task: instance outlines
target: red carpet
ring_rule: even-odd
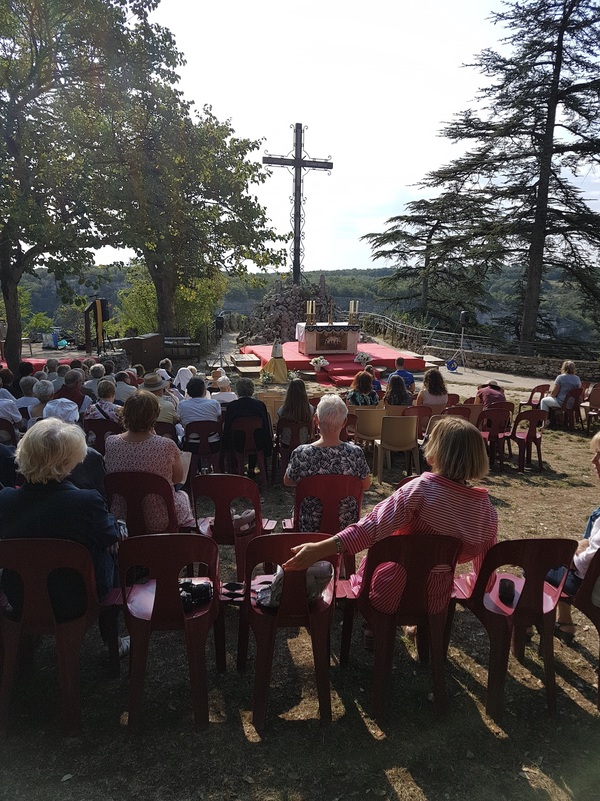
[[[395,367],[395,359],[400,356],[405,359],[405,368],[410,371],[415,371],[419,372],[425,370],[425,363],[423,359],[413,352],[397,350],[389,347],[373,343],[364,343],[360,349],[367,352],[372,356],[370,363],[375,367],[393,371]],[[349,386],[355,374],[360,370],[360,365],[354,361],[354,357],[350,354],[325,354],[325,358],[331,363],[324,370],[317,373],[317,382],[324,384],[332,383],[342,386]],[[311,357],[298,353],[298,342],[288,342],[283,344],[283,356],[289,370],[313,370],[310,362]],[[243,353],[252,354],[260,358],[261,366],[271,359],[272,345],[248,345],[241,349]]]

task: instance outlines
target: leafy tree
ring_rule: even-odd
[[[89,248],[102,244],[102,233],[95,224],[95,189],[105,156],[99,147],[98,116],[108,101],[126,103],[129,76],[143,70],[167,73],[179,60],[168,33],[148,24],[147,14],[156,4],[156,0],[43,0],[0,0],[0,281],[7,314],[8,330],[5,346],[8,363],[13,367],[18,363],[21,328],[17,288],[23,275],[44,264],[60,281],[70,274],[83,272],[93,259]]]
[[[201,114],[191,114],[190,106],[174,88],[144,74],[126,106],[116,106],[107,121],[105,132],[107,150],[114,150],[116,159],[113,169],[108,171],[104,185],[106,207],[111,210],[103,222],[104,229],[120,239],[121,244],[132,248],[144,261],[158,298],[158,331],[172,335],[179,325],[175,311],[177,290],[183,287],[193,290],[197,279],[217,278],[223,268],[231,273],[244,272],[249,261],[263,268],[283,261],[285,253],[275,245],[280,239],[268,225],[266,213],[251,193],[251,185],[262,183],[268,175],[261,165],[247,158],[261,143],[235,137],[230,122],[219,122],[207,106]]]
[[[596,305],[600,297],[598,257],[600,253],[600,215],[592,210],[574,180],[600,161],[600,120],[599,105],[600,5],[592,0],[513,0],[492,18],[507,29],[501,52],[485,49],[474,62],[489,81],[479,94],[479,108],[463,111],[442,132],[451,139],[468,145],[465,154],[427,176],[422,185],[445,193],[460,185],[461,204],[448,239],[453,242],[462,217],[465,231],[479,239],[489,258],[519,269],[518,294],[521,319],[514,326],[526,350],[538,331],[544,273],[558,269],[562,282],[580,287],[584,303]],[[426,230],[419,216],[421,208],[413,203],[404,219],[398,218],[397,243],[400,250],[411,247],[406,233],[416,236],[417,253],[424,268]],[[467,238],[456,254],[469,258],[472,243]],[[426,215],[432,231],[436,215]],[[390,246],[397,246],[392,230]],[[400,264],[410,266],[410,257]]]

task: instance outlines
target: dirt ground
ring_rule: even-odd
[[[596,706],[599,639],[593,626],[575,611],[579,628],[574,648],[555,641],[559,713],[551,719],[546,711],[542,664],[537,654],[537,636],[527,650],[524,666],[511,658],[505,696],[505,715],[500,726],[485,716],[488,644],[485,632],[469,612],[456,612],[446,675],[450,699],[447,716],[438,720],[434,714],[429,669],[417,663],[415,650],[408,641],[398,638],[387,722],[380,727],[370,718],[373,655],[362,647],[360,624],[355,623],[350,666],[339,668],[341,608],[337,610],[332,636],[331,687],[334,720],[327,728],[319,725],[310,641],[306,631],[294,630],[279,633],[270,692],[267,732],[262,740],[251,725],[253,665],[252,637],[248,669],[239,675],[235,668],[237,609],[227,608],[228,673],[216,674],[211,636],[207,652],[211,723],[200,735],[193,731],[184,643],[177,633],[154,633],[146,678],[142,727],[134,734],[123,725],[127,702],[127,670],[117,679],[109,678],[106,657],[96,629],[89,631],[82,650],[81,675],[84,722],[81,738],[63,738],[60,733],[58,689],[51,640],[44,640],[37,651],[33,673],[22,677],[15,691],[10,732],[0,746],[0,801],[106,801],[143,798],[152,801],[330,801],[379,798],[394,801],[568,801],[596,801],[600,795],[600,720]],[[500,538],[581,536],[589,512],[598,505],[599,488],[590,466],[589,440],[579,432],[547,431],[543,443],[544,470],[518,474],[514,457],[484,481],[499,512]],[[279,520],[287,516],[292,504],[292,492],[271,484],[264,495],[264,515]],[[400,459],[384,475],[384,485],[374,484],[365,496],[364,511],[389,494],[402,475]],[[508,400],[525,399],[529,383],[515,380],[507,390]],[[222,573],[230,576],[231,554],[223,553]],[[456,385],[463,399],[470,385]]]

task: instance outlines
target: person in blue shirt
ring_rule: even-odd
[[[403,378],[406,387],[409,392],[414,394],[415,390],[415,382],[413,374],[408,371],[404,369],[404,358],[398,357],[396,360],[396,371],[391,375],[397,375]]]

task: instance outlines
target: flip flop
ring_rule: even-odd
[[[557,622],[554,629],[554,636],[566,645],[571,646],[575,639],[575,632],[565,632],[560,626],[568,624],[561,624]]]

